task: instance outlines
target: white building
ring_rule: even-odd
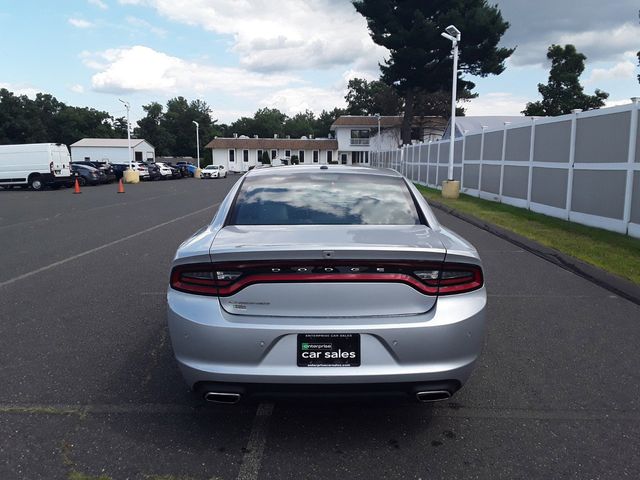
[[[272,165],[290,164],[292,159],[296,156],[300,164],[326,164],[338,161],[337,155],[338,143],[333,139],[315,139],[303,138],[299,139],[281,138],[251,138],[244,136],[230,138],[215,138],[204,147],[212,150],[213,164],[225,166],[229,172],[244,172],[259,164],[265,152],[269,155]]]
[[[125,164],[129,162],[128,139],[90,138],[84,138],[75,143],[70,146],[72,161],[93,161],[108,162],[114,164]],[[134,161],[154,161],[155,157],[155,147],[143,139],[131,139],[132,156]]]
[[[402,144],[401,129],[403,116],[352,116],[346,115],[340,117],[332,124],[331,128],[338,143],[338,155],[341,164],[368,164],[371,152],[385,151],[396,149]],[[418,141],[426,141],[440,139],[447,121],[440,117],[415,117],[413,124],[413,137]]]
[[[341,116],[330,126],[336,139],[326,138],[315,139],[303,137],[299,139],[281,138],[252,138],[245,136],[229,138],[215,138],[204,147],[212,150],[213,164],[225,166],[229,171],[244,172],[259,164],[264,152],[268,152],[272,165],[289,164],[294,156],[298,158],[300,164],[317,164],[337,163],[345,165],[368,165],[370,161],[370,153],[395,149],[401,144],[401,136],[402,116],[351,116]],[[413,127],[415,136],[422,141],[434,140],[441,137],[447,121],[440,117],[415,117]],[[378,123],[380,127],[380,134],[378,137]]]

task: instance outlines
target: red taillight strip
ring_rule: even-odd
[[[356,260],[351,263],[355,265],[383,265],[387,267],[415,270],[428,269],[437,269],[441,271],[452,271],[468,273],[459,278],[432,280],[421,280],[411,275],[402,273],[246,273],[235,281],[183,277],[182,272],[212,272],[229,270],[244,271],[254,268],[262,268],[277,267],[273,262],[248,262],[244,264],[190,264],[175,266],[171,273],[170,284],[173,289],[189,293],[216,296],[230,296],[251,285],[269,283],[322,282],[384,282],[403,283],[426,295],[446,295],[473,291],[483,286],[483,276],[481,267],[468,264],[442,264],[430,262],[377,262]],[[283,268],[299,265],[309,266],[313,265],[330,266],[324,261],[285,261],[276,265]],[[341,261],[340,265],[352,262]],[[337,268],[338,264],[331,267]]]

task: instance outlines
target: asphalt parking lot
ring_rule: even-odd
[[[476,245],[484,259],[489,299],[489,325],[484,353],[471,380],[450,402],[435,405],[337,402],[282,402],[220,406],[207,404],[189,394],[174,362],[165,321],[165,293],[169,263],[179,243],[211,219],[217,205],[239,176],[203,182],[191,179],[126,186],[125,195],[116,194],[117,184],[86,188],[80,196],[67,190],[37,192],[13,190],[0,193],[0,479],[120,479],[417,478],[428,479],[451,478],[638,478],[640,467],[640,307],[486,232],[438,211],[440,220]]]

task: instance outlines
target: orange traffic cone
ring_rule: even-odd
[[[81,192],[79,184],[77,177],[75,181],[74,192],[72,193],[76,194],[80,194]]]
[[[125,193],[122,179],[120,179],[117,193]]]

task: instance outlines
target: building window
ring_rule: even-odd
[[[313,153],[313,163],[318,163],[319,161],[319,152],[318,150],[314,150]]]
[[[365,163],[369,163],[369,151],[365,151],[364,154],[364,161]]]
[[[331,163],[332,161],[332,154],[333,152],[331,151],[327,151],[327,163]]]
[[[235,160],[235,151],[233,149],[229,149],[229,162],[234,162]]]
[[[300,150],[299,153],[299,161],[300,163],[304,163],[304,150]]]
[[[245,150],[247,149],[243,150],[243,160],[244,162],[248,162],[249,158],[249,150]]]
[[[261,163],[262,162],[262,158],[263,152],[262,150],[257,150],[257,163]]]
[[[341,162],[344,166],[345,165],[347,164],[347,154],[345,153],[344,152],[341,156]]]
[[[275,150],[271,150],[271,160],[276,159],[277,155],[277,150],[273,149]]]
[[[286,158],[290,158],[291,156],[291,151],[289,150],[285,150],[285,156]]]
[[[369,145],[369,140],[370,134],[369,130],[351,130],[351,138],[350,145]]]

